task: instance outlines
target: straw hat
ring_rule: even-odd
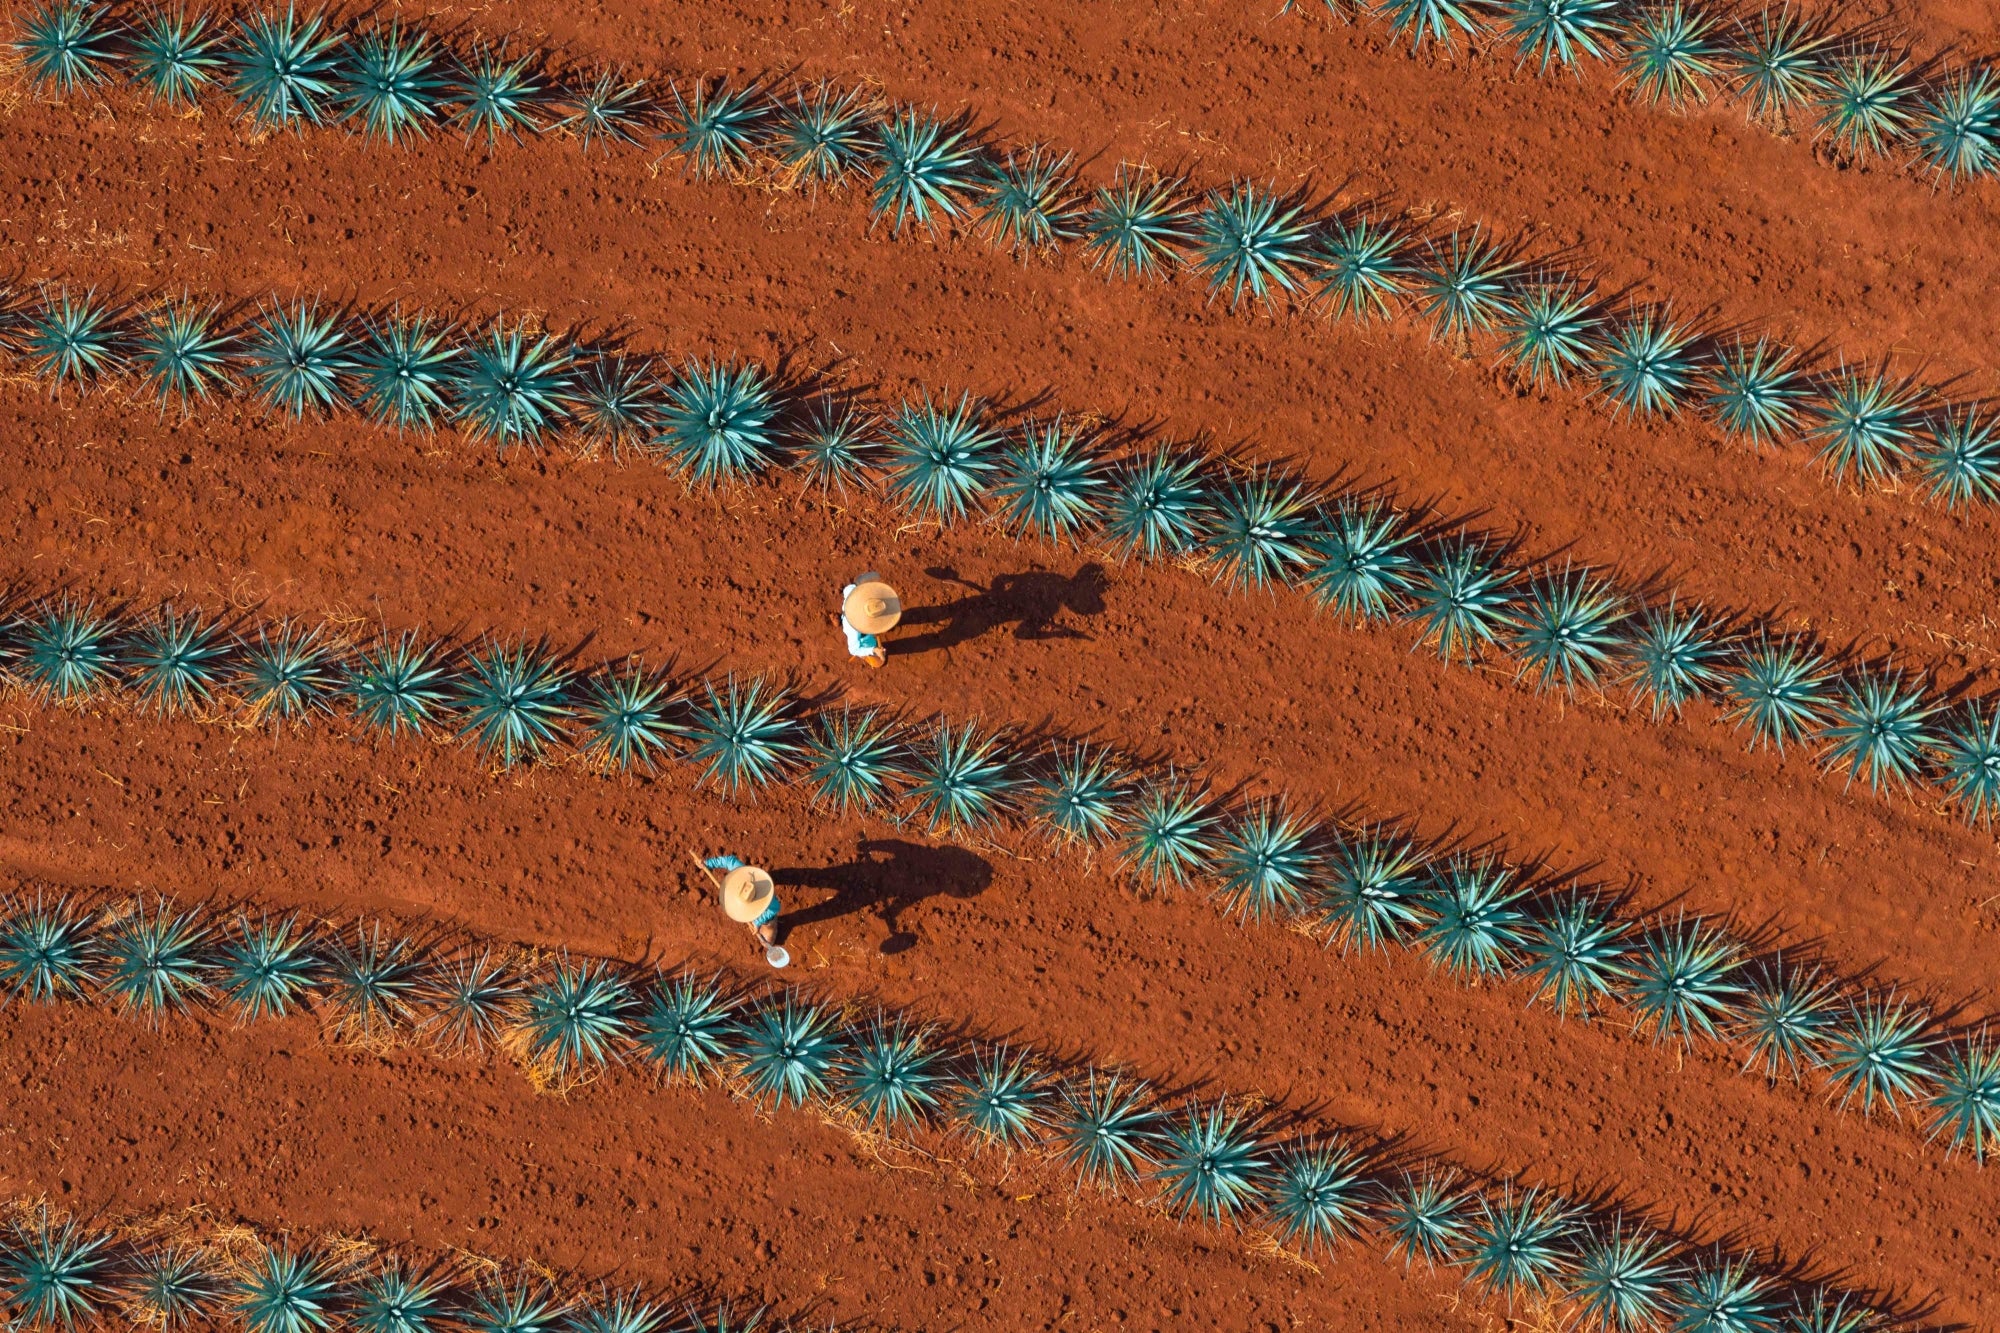
[[[753,923],[771,904],[775,887],[773,877],[761,867],[744,866],[727,873],[722,882],[721,897],[725,912],[734,922]]]
[[[847,622],[860,634],[882,634],[893,628],[899,621],[902,609],[898,593],[886,583],[871,581],[856,586],[843,600],[842,613]]]

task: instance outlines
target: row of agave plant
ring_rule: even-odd
[[[198,1231],[179,1219],[148,1219],[121,1225],[92,1225],[51,1211],[44,1202],[18,1202],[0,1228],[0,1315],[11,1330],[64,1333],[122,1323],[174,1333],[229,1327],[248,1333],[472,1333],[780,1333],[800,1326],[755,1307],[739,1311],[728,1302],[605,1283],[561,1283],[546,1269],[508,1266],[458,1251],[450,1257],[382,1248],[345,1236],[313,1244],[290,1237],[270,1240],[248,1226],[230,1225]]]
[[[122,901],[91,912],[42,895],[13,903],[0,930],[0,985],[24,1000],[106,999],[155,1024],[209,1002],[247,1023],[317,1009],[331,1038],[373,1044],[415,1038],[461,1054],[497,1049],[514,1057],[540,1086],[574,1087],[620,1064],[634,1064],[673,1084],[722,1088],[775,1108],[808,1106],[891,1140],[941,1130],[987,1150],[1037,1152],[1071,1170],[1079,1185],[1144,1192],[1175,1217],[1222,1226],[1261,1227],[1295,1251],[1323,1254],[1369,1236],[1408,1261],[1457,1268],[1484,1296],[1569,1306],[1606,1330],[1859,1330],[1876,1325],[1868,1306],[1824,1289],[1787,1294],[1748,1257],[1695,1249],[1621,1215],[1607,1218],[1544,1188],[1507,1180],[1481,1182],[1435,1158],[1365,1148],[1349,1134],[1275,1134],[1276,1111],[1247,1112],[1224,1097],[1173,1104],[1126,1071],[1064,1067],[1017,1046],[951,1038],[907,1015],[818,1000],[799,988],[748,989],[709,972],[638,970],[600,959],[542,955],[462,941],[433,949],[376,921],[318,929],[294,916],[238,910],[226,920],[165,902]]]
[[[1678,112],[1723,96],[1741,102],[1749,119],[1780,131],[1810,123],[1851,159],[1903,154],[1950,183],[2000,174],[2000,84],[1986,65],[1943,67],[1875,39],[1862,29],[1841,33],[1827,15],[1809,15],[1788,4],[1766,5],[1753,17],[1718,4],[1688,4],[1679,0],[1323,0],[1338,20],[1362,15],[1387,24],[1394,40],[1408,38],[1413,53],[1433,42],[1449,51],[1457,41],[1511,43],[1520,67],[1534,66],[1538,73],[1577,72],[1587,61],[1616,65],[1635,102]],[[1283,12],[1318,9],[1310,0],[1285,0]]]
[[[978,838],[1009,825],[1036,830],[1060,847],[1110,855],[1147,887],[1204,890],[1246,925],[1270,920],[1299,927],[1342,949],[1414,948],[1444,974],[1471,984],[1513,979],[1563,1016],[1623,1015],[1659,1042],[1732,1042],[1767,1079],[1817,1077],[1844,1109],[1922,1109],[1932,1137],[1979,1160],[2000,1141],[2000,1049],[1982,1031],[1946,1034],[1925,1007],[1893,991],[1843,986],[1821,967],[1743,942],[1704,918],[1635,918],[1605,896],[1576,887],[1549,889],[1496,854],[1424,847],[1392,826],[1317,821],[1297,799],[1233,800],[1216,795],[1198,774],[1132,762],[1107,747],[1047,738],[1032,741],[948,718],[909,726],[882,710],[829,705],[810,711],[763,677],[675,682],[632,661],[576,672],[534,643],[492,639],[457,650],[403,631],[350,647],[322,628],[289,621],[234,634],[171,606],[125,630],[66,599],[31,613],[11,642],[5,669],[42,700],[75,705],[110,696],[115,687],[146,708],[280,725],[346,712],[355,734],[389,738],[456,734],[502,766],[567,755],[605,772],[635,772],[678,761],[733,800],[779,787],[800,789],[832,817],[872,816],[937,837]],[[58,918],[26,914],[0,932],[0,977],[38,974]],[[91,974],[77,953],[75,985]]]
[[[1971,405],[1888,369],[1849,365],[1814,373],[1801,353],[1770,338],[1710,337],[1656,304],[1614,311],[1589,281],[1529,258],[1476,225],[1433,236],[1360,211],[1321,217],[1306,199],[1244,182],[1202,193],[1183,180],[1126,164],[1103,186],[1081,185],[1068,155],[1037,147],[995,149],[976,141],[965,123],[824,84],[778,92],[694,80],[661,105],[638,83],[605,73],[560,93],[532,55],[510,60],[488,49],[460,62],[428,34],[393,23],[348,38],[318,18],[251,12],[232,27],[182,10],[138,12],[127,26],[82,0],[56,0],[31,16],[14,42],[33,82],[60,91],[103,80],[122,64],[160,101],[178,105],[213,84],[226,87],[255,125],[276,128],[335,123],[392,143],[411,141],[448,122],[485,139],[566,128],[587,144],[662,142],[694,175],[817,186],[867,180],[873,216],[895,233],[974,226],[1005,249],[1050,252],[1075,244],[1111,275],[1158,279],[1189,268],[1230,305],[1286,302],[1360,322],[1407,314],[1451,347],[1488,340],[1511,371],[1535,390],[1579,386],[1621,416],[1655,421],[1701,412],[1729,438],[1758,449],[1803,441],[1835,480],[1912,484],[1951,506],[2000,500],[2000,425]]]
[[[970,398],[920,392],[898,403],[873,405],[826,391],[787,391],[755,363],[699,359],[669,373],[646,356],[590,347],[499,318],[481,332],[403,309],[352,318],[317,298],[265,302],[234,322],[216,304],[176,297],[125,310],[93,294],[51,285],[0,330],[52,389],[88,387],[122,371],[165,411],[188,411],[236,393],[291,419],[355,409],[402,432],[456,427],[468,439],[506,449],[567,441],[585,453],[650,457],[696,485],[740,484],[786,464],[823,489],[884,483],[890,500],[920,520],[949,525],[979,512],[1020,538],[1104,547],[1113,558],[1201,562],[1216,580],[1238,590],[1293,587],[1349,625],[1407,624],[1446,661],[1473,664],[1503,652],[1538,689],[1570,695],[1625,686],[1656,723],[1675,719],[1697,698],[1715,699],[1756,745],[1818,749],[1826,768],[1882,791],[1926,782],[1973,823],[2000,814],[2000,707],[1980,698],[1951,707],[1920,681],[1882,667],[1841,668],[1811,637],[1708,611],[1671,594],[1641,599],[1594,570],[1513,562],[1504,543],[1396,512],[1381,492],[1331,494],[1295,473],[1159,444],[1112,456],[1090,432],[1057,415],[1002,429]],[[23,628],[43,654],[108,640],[110,625],[84,615]],[[29,683],[62,697],[89,688],[95,676],[34,675]]]

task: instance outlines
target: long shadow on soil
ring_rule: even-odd
[[[895,839],[865,839],[858,842],[853,862],[827,867],[773,869],[772,874],[777,886],[831,889],[834,896],[813,906],[785,913],[780,920],[787,930],[873,909],[891,930],[880,950],[886,954],[901,953],[916,944],[916,935],[900,928],[901,913],[926,899],[940,895],[963,899],[974,897],[986,890],[994,877],[990,863],[964,848],[926,846]]]
[[[1021,640],[1088,639],[1091,635],[1058,621],[1066,612],[1083,618],[1102,614],[1108,581],[1102,566],[1087,562],[1072,575],[1043,571],[999,575],[986,587],[960,577],[951,567],[931,567],[924,572],[935,580],[969,590],[970,594],[939,605],[908,607],[898,626],[928,630],[914,635],[899,633],[891,642],[891,651],[899,656],[948,649],[1011,623],[1014,637]]]

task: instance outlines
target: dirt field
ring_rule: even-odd
[[[1189,573],[1028,546],[981,525],[913,531],[873,499],[829,507],[785,481],[702,496],[652,468],[403,439],[352,420],[288,426],[234,406],[177,422],[115,394],[56,401],[24,377],[0,386],[8,454],[0,577],[18,588],[540,636],[602,656],[678,653],[681,667],[795,673],[804,689],[1081,736],[1413,826],[1629,894],[1632,907],[1708,913],[1912,990],[1964,1028],[1992,1012],[2000,912],[1991,832],[1746,747],[1706,703],[1659,727],[1617,698],[1561,702],[1493,671],[1446,668],[1400,633],[1338,629],[1296,596],[1235,597]],[[1782,621],[1977,694],[1995,689],[1996,514],[1830,485],[1801,454],[1756,457],[1697,424],[1624,424],[1573,394],[1523,394],[1483,360],[1450,357],[1409,325],[1367,331],[1296,315],[1231,315],[1194,284],[1110,283],[1078,262],[1015,261],[972,239],[895,241],[867,229],[864,201],[692,182],[640,152],[588,157],[554,139],[469,151],[452,134],[394,153],[332,131],[254,139],[216,105],[175,118],[121,92],[49,105],[22,94],[0,117],[0,252],[16,279],[249,298],[298,290],[608,330],[676,358],[718,351],[818,369],[891,393],[921,383],[1021,405],[1042,396],[1295,462],[1316,477],[1385,482],[1522,543]],[[834,1319],[897,1328],[1494,1328],[1507,1312],[1364,1244],[1314,1273],[1229,1233],[1086,1192],[1041,1167],[874,1154],[837,1126],[614,1074],[565,1098],[536,1094],[505,1065],[328,1049],[305,1021],[238,1032],[220,1017],[148,1030],[92,1007],[0,1009],[0,1195],[41,1195],[86,1215],[196,1206],[270,1230],[346,1231],[663,1284],[694,1281]],[[1721,106],[1678,117],[1626,107],[1607,74],[1536,80],[1503,52],[1452,61],[1388,50],[1383,32],[1237,4],[934,7],[536,3],[401,11],[459,37],[506,34],[586,63],[869,82],[896,99],[974,113],[983,131],[1075,148],[1095,176],[1127,157],[1488,222],[1582,256],[1608,287],[1914,372],[1968,400],[1992,393],[2000,193],[1990,181],[1947,192],[1889,167],[1837,168]],[[975,849],[979,875],[798,924],[789,942],[805,982],[1208,1094],[1251,1095],[1478,1169],[1637,1206],[1688,1235],[1891,1300],[1925,1328],[2000,1327],[2000,1175],[1925,1143],[1922,1128],[1740,1074],[1725,1048],[1674,1049],[1525,1006],[1524,987],[1447,982],[1414,953],[1348,958],[1292,931],[1240,927],[1189,896],[1141,894],[1107,868],[1010,833]],[[727,850],[797,870],[924,854],[926,840],[867,819],[830,820],[789,791],[737,806],[668,778],[601,779],[572,766],[495,774],[459,747],[357,743],[335,729],[282,735],[9,701],[0,864],[13,884],[429,917],[470,932],[637,961],[738,954],[686,852]],[[826,621],[837,588],[871,566],[927,606],[1012,577],[1020,594],[977,633],[865,674]],[[1959,3],[1897,10],[1890,20],[1922,47],[1978,53],[2000,12]]]

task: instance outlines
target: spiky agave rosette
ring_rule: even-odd
[[[1748,1259],[1646,1226],[1632,1210],[1593,1211],[1545,1187],[1473,1175],[1449,1162],[1367,1152],[1337,1125],[1275,1135],[1283,1109],[1221,1097],[1171,1106],[1129,1072],[1040,1058],[1032,1050],[944,1032],[907,1015],[691,968],[670,972],[474,939],[423,939],[384,919],[322,924],[240,908],[228,918],[165,901],[35,899],[0,908],[0,941],[11,948],[24,921],[39,939],[60,919],[67,949],[108,963],[55,989],[0,966],[0,1002],[107,1004],[148,1022],[198,1022],[205,1013],[247,1024],[303,1010],[321,1013],[330,1040],[427,1043],[458,1058],[509,1053],[535,1085],[571,1090],[620,1064],[721,1097],[720,1083],[780,1110],[802,1107],[891,1145],[925,1135],[959,1136],[984,1153],[1035,1153],[1072,1173],[1077,1185],[1150,1199],[1187,1224],[1253,1230],[1309,1256],[1365,1243],[1462,1272],[1467,1281],[1507,1303],[1530,1299],[1596,1316],[1678,1314],[1768,1298],[1776,1285]],[[33,1326],[80,1327],[127,1307],[172,1327],[225,1316],[273,1333],[325,1317],[367,1328],[368,1310],[395,1307],[414,1327],[467,1322],[539,1299],[546,1314],[568,1307],[546,1291],[493,1277],[471,1287],[400,1254],[238,1242],[223,1264],[199,1244],[152,1245],[33,1209],[0,1224],[0,1301]],[[1943,1084],[1932,1114],[1934,1132],[1969,1138],[1975,1155],[1994,1137],[1992,1049],[1981,1038],[1961,1049],[1966,1079]],[[1889,1004],[1858,1041],[1898,1031],[1906,1006]],[[1855,1293],[1819,1291],[1814,1304],[1862,1310]],[[629,1313],[642,1294],[593,1297]],[[359,1033],[354,1015],[372,1006],[374,1029]]]

